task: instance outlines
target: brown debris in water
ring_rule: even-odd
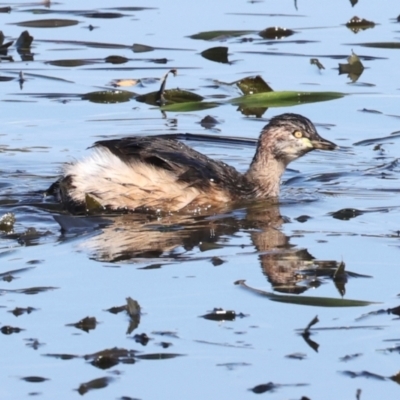
[[[97,325],[97,321],[95,317],[86,317],[76,323],[67,324],[66,326],[74,326],[75,328],[80,329],[88,333],[89,333],[90,330],[94,330],[95,329]]]
[[[346,27],[356,34],[362,30],[364,30],[375,27],[375,23],[371,21],[365,20],[367,19],[362,19],[356,16],[354,16],[351,20],[346,23]]]

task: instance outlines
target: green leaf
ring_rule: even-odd
[[[203,97],[195,93],[179,89],[168,89],[163,92],[163,96],[167,104],[170,103],[184,103],[191,102],[195,103],[203,100]],[[155,92],[151,92],[143,95],[136,96],[136,101],[143,102],[150,105],[158,105],[157,100],[159,97],[159,91]]]
[[[275,91],[273,92],[259,93],[243,96],[229,100],[228,103],[244,106],[253,107],[276,107],[291,106],[308,103],[338,99],[343,97],[347,94],[338,92],[307,92],[285,91]]]
[[[160,107],[160,109],[164,111],[181,112],[188,112],[201,110],[208,109],[216,107],[220,105],[220,103],[214,102],[205,102],[193,101],[195,102],[191,102],[177,103],[171,104]]]
[[[233,83],[237,85],[244,95],[248,95],[258,93],[262,93],[273,92],[273,90],[264,80],[261,76],[257,75],[258,76],[252,76],[246,77]]]
[[[240,280],[234,283],[248,290],[259,295],[266,297],[270,300],[278,302],[294,304],[299,305],[316,306],[323,307],[356,307],[367,306],[373,304],[378,304],[375,302],[366,301],[360,300],[356,300],[337,298],[306,296],[298,295],[300,296],[288,295],[278,295],[274,293],[265,291],[250,287],[246,284],[244,280]]]

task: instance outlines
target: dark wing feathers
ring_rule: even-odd
[[[136,161],[146,163],[162,169],[170,171],[177,175],[178,179],[190,185],[204,190],[208,188],[212,182],[221,186],[229,190],[236,186],[239,191],[246,190],[247,182],[243,176],[232,167],[227,165],[220,161],[213,160],[189,147],[183,143],[176,140],[157,137],[150,137],[129,137],[121,139],[99,141],[94,144],[94,147],[99,146],[105,147],[115,155],[120,158],[128,162]]]

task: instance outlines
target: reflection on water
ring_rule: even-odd
[[[290,243],[290,237],[283,232],[282,225],[286,220],[280,215],[279,205],[266,202],[250,204],[244,208],[232,210],[226,209],[222,212],[215,214],[215,210],[208,215],[186,215],[177,213],[162,217],[139,214],[122,215],[117,217],[98,217],[82,218],[62,215],[54,217],[64,230],[61,241],[84,235],[78,246],[80,250],[86,251],[92,259],[102,262],[121,263],[151,263],[159,268],[164,264],[168,264],[201,259],[215,262],[212,257],[207,257],[207,251],[225,247],[229,242],[223,238],[233,237],[240,232],[245,232],[249,235],[250,243],[256,250],[262,271],[275,291],[279,292],[300,294],[311,288],[316,288],[321,285],[324,278],[333,280],[340,293],[344,296],[346,280],[343,273],[339,276],[337,269],[340,264],[333,261],[316,260],[306,249],[299,249]],[[196,247],[202,255],[194,257],[192,251]]]

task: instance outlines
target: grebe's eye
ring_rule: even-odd
[[[297,138],[302,138],[303,136],[302,132],[300,131],[295,131],[293,134],[294,137]]]

